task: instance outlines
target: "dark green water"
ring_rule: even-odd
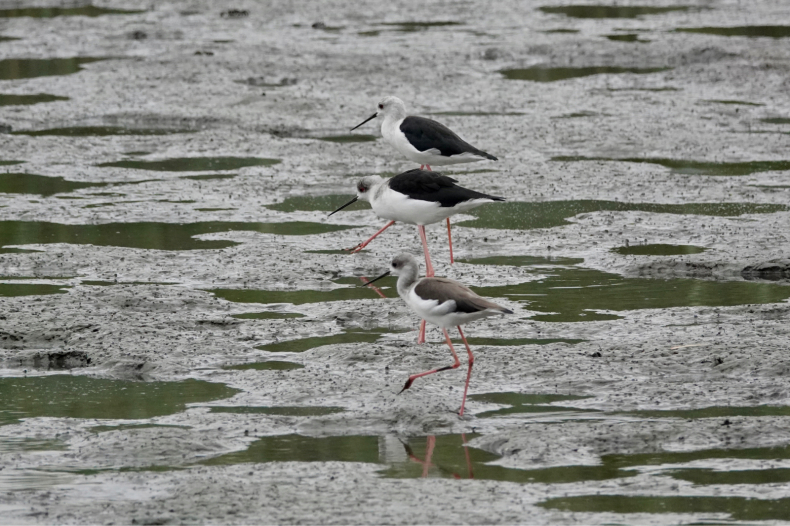
[[[406,32],[424,31],[434,27],[460,26],[465,24],[463,22],[449,21],[419,22],[409,21],[402,22],[382,23],[379,25],[390,27],[397,31]]]
[[[550,14],[561,14],[572,18],[591,19],[628,19],[637,18],[650,15],[656,15],[678,11],[687,11],[691,8],[688,6],[675,6],[665,7],[643,6],[591,5],[568,5],[564,6],[545,6],[537,8],[542,12]]]
[[[644,43],[648,43],[651,41],[643,39],[640,39],[638,34],[613,34],[611,35],[606,35],[606,39],[613,41],[626,42],[633,43],[631,42]]]
[[[281,371],[299,369],[305,368],[303,365],[291,362],[270,360],[272,361],[256,362],[234,365],[222,367],[226,370],[268,370]]]
[[[318,416],[324,416],[345,411],[340,407],[322,407],[318,406],[314,407],[302,406],[276,406],[272,407],[258,406],[211,406],[211,412],[216,413],[251,414],[262,414],[284,416],[313,417]]]
[[[760,161],[738,162],[714,162],[659,158],[617,158],[570,156],[558,156],[551,159],[552,161],[565,162],[592,161],[608,161],[638,163],[657,164],[671,169],[673,173],[693,175],[729,176],[740,176],[769,171],[790,171],[790,161]]]
[[[550,266],[554,267],[561,266],[570,266],[582,263],[584,260],[580,258],[552,257],[554,258],[531,256],[493,256],[488,257],[469,259],[460,259],[456,261],[468,264],[514,266],[522,267],[527,266],[531,267],[536,266]]]
[[[771,124],[784,125],[790,124],[790,118],[762,118],[764,119],[760,119],[762,123],[763,122]]]
[[[640,245],[618,247],[611,250],[614,252],[624,255],[668,256],[696,254],[704,252],[707,248],[691,245],[650,244]]]
[[[180,224],[147,222],[141,223],[112,223],[93,225],[70,225],[54,223],[13,221],[0,221],[0,253],[7,252],[1,247],[8,245],[40,244],[57,243],[82,244],[163,250],[187,250],[224,248],[236,245],[236,242],[220,240],[200,240],[193,237],[201,234],[236,231],[253,231],[281,235],[313,235],[346,229],[352,227],[304,222],[269,223],[205,222]]]
[[[601,211],[636,211],[656,213],[714,216],[736,216],[744,214],[772,213],[789,209],[784,205],[776,205],[745,203],[712,203],[678,204],[634,203],[611,201],[581,200],[577,201],[511,202],[495,203],[477,208],[467,213],[476,217],[477,219],[459,222],[459,226],[483,228],[524,230],[538,228],[549,228],[569,224],[568,219],[580,214]]]
[[[263,304],[278,303],[290,303],[296,305],[302,304],[335,301],[371,299],[381,298],[371,288],[358,286],[363,282],[357,278],[340,278],[331,282],[338,284],[351,285],[347,287],[323,290],[268,290],[246,289],[212,289],[208,291],[223,299],[239,303],[259,303]],[[383,288],[388,287],[393,290],[397,279],[389,276],[375,283]],[[389,296],[395,297],[398,293],[390,293]]]
[[[55,294],[62,294],[66,292],[68,287],[64,285],[34,284],[7,283],[0,283],[0,297],[10,297],[31,296]],[[5,252],[0,248],[0,254]]]
[[[64,16],[78,16],[95,17],[105,15],[118,15],[143,13],[145,11],[135,10],[130,10],[110,9],[88,5],[83,6],[67,7],[31,7],[8,9],[0,9],[0,18],[26,17],[39,18],[50,18]]]
[[[67,75],[76,73],[82,69],[81,65],[105,59],[101,58],[89,57],[76,57],[74,58],[32,59],[6,59],[0,60],[0,80],[13,80],[45,76],[62,75]]]
[[[239,319],[255,319],[259,320],[266,319],[277,319],[300,318],[305,316],[299,313],[276,311],[264,311],[262,312],[252,312],[232,315],[231,317]]]
[[[583,396],[542,394],[530,394],[510,392],[500,392],[472,395],[468,396],[470,400],[506,405],[510,407],[478,413],[474,416],[480,418],[514,414],[569,412],[593,412],[593,410],[588,410],[549,404],[557,402],[576,400],[587,398]]]
[[[186,404],[208,402],[231,397],[240,392],[223,384],[188,379],[180,382],[137,382],[94,378],[85,376],[65,375],[14,378],[0,378],[0,425],[14,423],[23,418],[47,417],[91,419],[144,419],[176,413],[185,410]]]
[[[143,128],[132,128],[112,126],[83,126],[79,127],[73,127],[53,128],[37,130],[25,130],[12,132],[16,135],[42,136],[92,137],[134,135],[164,135],[180,133],[193,133],[197,130],[185,129]]]
[[[674,31],[679,32],[696,33],[732,37],[749,37],[753,38],[757,37],[780,38],[786,38],[790,37],[790,26],[784,25],[764,25],[762,26],[744,26],[722,27],[709,27],[679,28]]]
[[[284,341],[275,343],[257,346],[256,349],[272,352],[303,352],[321,346],[337,344],[360,343],[372,343],[376,341],[384,334],[388,332],[394,332],[379,328],[374,329],[351,329],[345,332],[329,336],[313,337]]]
[[[505,69],[500,71],[506,79],[515,80],[521,80],[539,82],[554,82],[573,78],[604,74],[649,74],[658,72],[667,71],[672,68],[642,68],[607,66],[581,67],[545,67],[537,66],[535,67],[516,69]]]
[[[550,499],[537,505],[547,508],[573,512],[612,513],[628,514],[633,513],[680,513],[709,515],[712,523],[722,523],[721,514],[729,515],[729,520],[744,521],[786,521],[790,514],[790,498],[770,500],[735,497],[650,496],[599,495],[565,497]]]
[[[54,194],[71,192],[82,188],[97,187],[102,187],[107,185],[107,183],[92,183],[71,181],[67,180],[62,177],[54,177],[25,173],[0,173],[0,193],[34,194],[46,197]]]
[[[99,164],[100,167],[114,167],[143,170],[176,172],[181,171],[214,171],[233,170],[253,166],[271,166],[282,162],[277,159],[246,157],[190,157],[188,158],[175,158],[155,161],[125,160]]]
[[[641,309],[656,309],[689,306],[726,306],[783,302],[790,297],[790,287],[772,284],[741,281],[724,282],[683,279],[668,280],[627,278],[594,270],[570,267],[543,270],[547,277],[538,281],[498,287],[472,287],[474,291],[485,297],[504,298],[523,303],[525,307],[540,313],[530,318],[538,321],[561,322],[575,322],[609,320],[619,318],[617,314],[602,313],[597,311],[621,311]]]
[[[32,105],[34,104],[69,100],[69,98],[46,94],[21,95],[9,94],[0,94],[0,106],[27,105]]]
[[[307,211],[321,211],[332,212],[348,202],[354,197],[354,194],[343,195],[331,194],[332,195],[298,196],[288,197],[282,202],[265,206],[270,209],[284,212]],[[338,214],[341,214],[346,211],[369,209],[371,205],[364,201],[359,200],[345,209]]]

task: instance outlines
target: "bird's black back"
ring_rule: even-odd
[[[504,201],[504,198],[485,194],[458,186],[455,179],[444,175],[438,172],[427,171],[419,169],[413,169],[397,175],[388,180],[389,187],[393,190],[406,195],[413,199],[438,202],[441,207],[453,207],[460,203],[473,199],[490,199],[494,201]]]
[[[412,145],[421,152],[434,148],[438,150],[442,156],[448,157],[465,153],[470,153],[493,160],[497,160],[497,158],[470,145],[447,127],[433,120],[416,116],[407,116],[400,125],[400,129]]]

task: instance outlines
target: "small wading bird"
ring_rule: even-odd
[[[430,172],[419,169],[414,169],[386,179],[374,175],[362,178],[357,184],[357,196],[330,214],[330,216],[360,199],[369,202],[378,217],[390,220],[387,224],[367,240],[350,249],[353,253],[361,250],[380,234],[397,221],[417,225],[425,256],[427,277],[432,277],[435,272],[430,259],[425,230],[425,225],[439,222],[446,219],[448,223],[448,237],[450,249],[450,263],[454,262],[452,243],[449,227],[449,217],[455,214],[468,211],[489,202],[504,201],[504,198],[489,195],[455,185],[456,180],[436,172]],[[425,323],[421,323],[417,343],[425,342]]]
[[[442,328],[447,343],[456,362],[452,365],[443,367],[412,375],[408,378],[401,392],[409,388],[415,379],[445,370],[458,368],[461,364],[447,331],[447,327],[456,326],[467,350],[469,360],[467,377],[459,415],[463,416],[474,359],[472,352],[461,328],[462,324],[489,316],[514,313],[510,310],[481,297],[460,283],[451,279],[432,277],[419,278],[419,263],[410,253],[402,253],[392,260],[390,270],[372,280],[368,284],[391,274],[398,276],[397,292],[410,308],[422,318]]]

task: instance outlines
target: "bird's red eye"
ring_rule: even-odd
[[[359,186],[358,189],[359,192],[362,193],[366,192],[366,188],[363,186]]]
[[[379,109],[383,109],[384,105],[382,104],[380,104],[378,105]]]

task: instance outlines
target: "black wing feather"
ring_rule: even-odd
[[[504,201],[504,198],[485,194],[458,186],[455,179],[437,172],[413,169],[392,177],[388,182],[389,187],[393,190],[406,195],[413,199],[439,202],[441,207],[453,207],[460,203],[473,199],[490,199],[494,201]]]
[[[409,142],[418,150],[422,152],[433,148],[438,149],[442,156],[448,157],[465,153],[470,153],[493,160],[498,160],[494,156],[478,149],[467,143],[451,130],[442,124],[427,118],[415,116],[407,116],[400,125],[400,129],[405,135]]]

